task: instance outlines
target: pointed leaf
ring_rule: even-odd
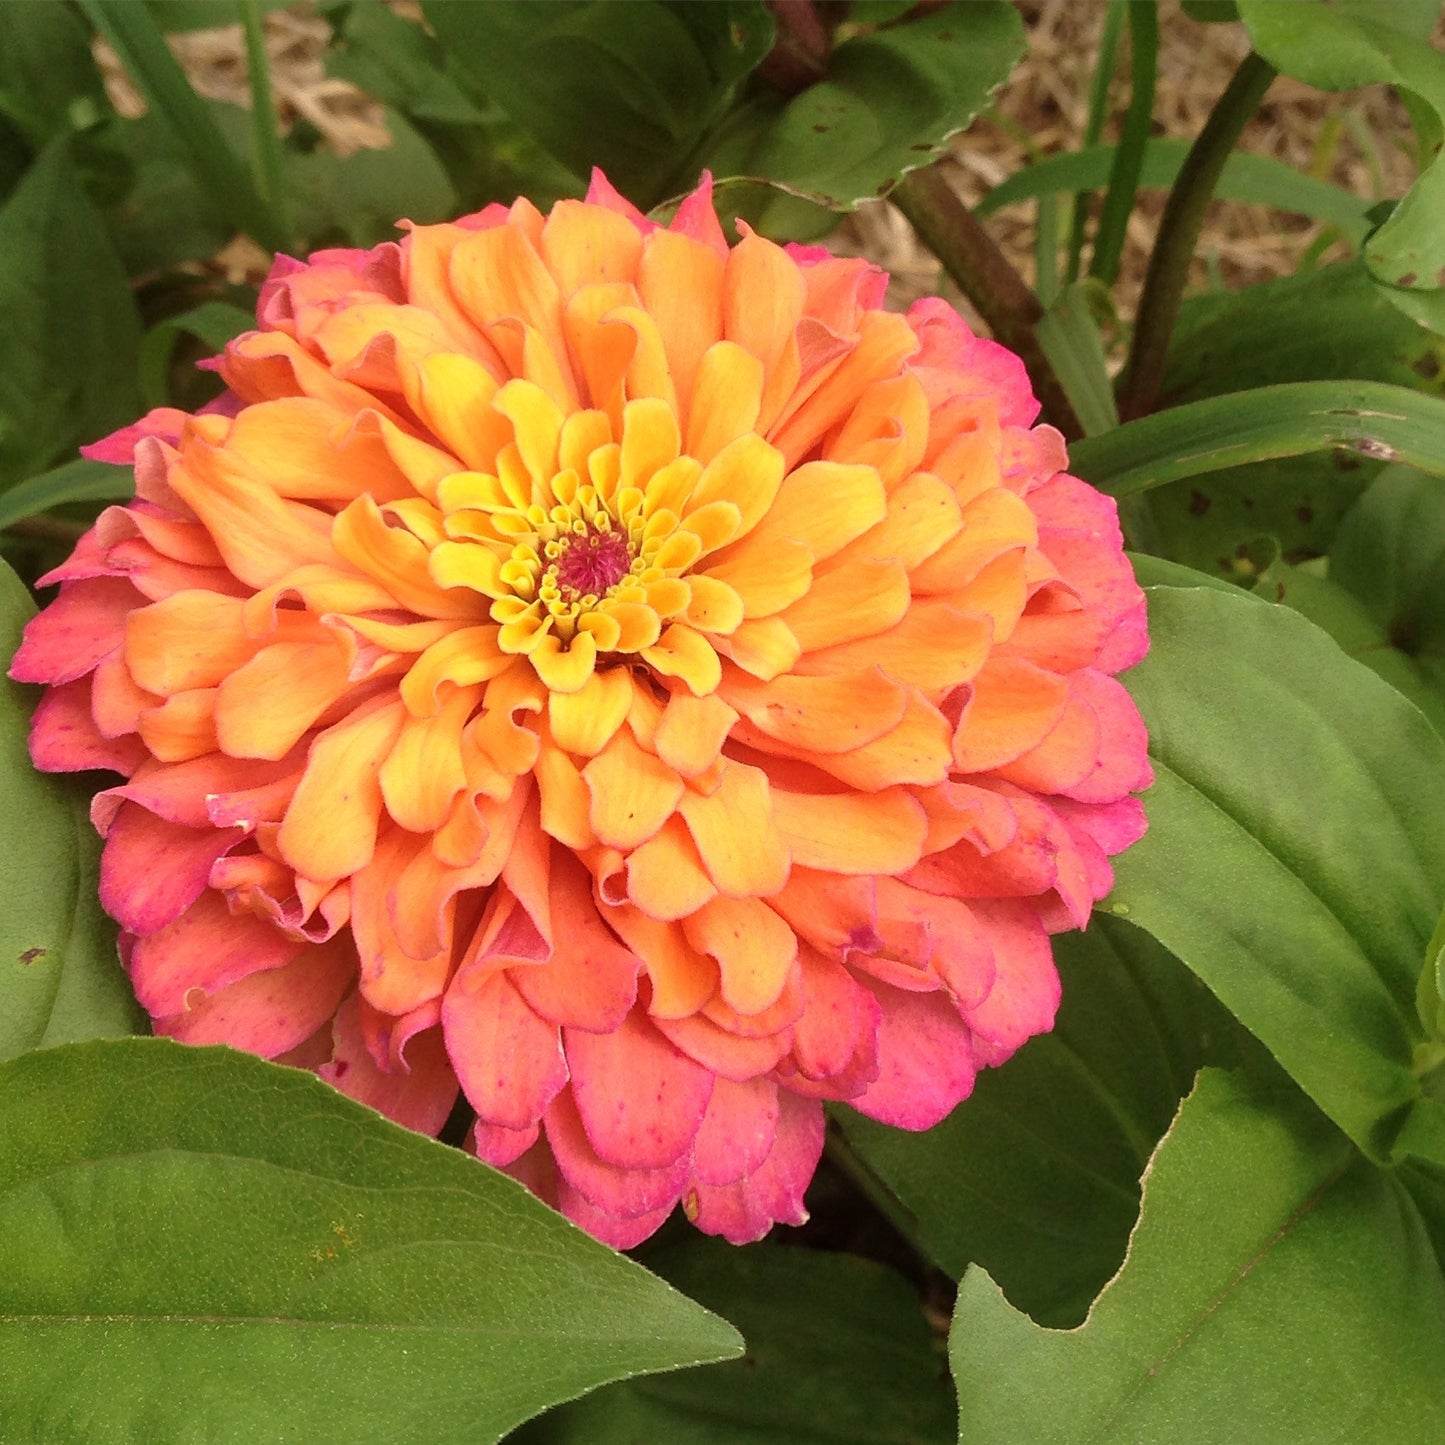
[[[97,893],[100,842],[88,819],[89,790],[70,779],[40,774],[31,765],[26,744],[30,713],[37,690],[0,677],[0,874],[5,880],[5,906],[0,911],[0,1060],[49,1044],[138,1032],[145,1023],[116,954],[116,929],[100,909]],[[9,659],[34,608],[28,594],[9,567],[0,562],[0,658]]]
[[[1289,1445],[1306,1440],[1388,1445],[1445,1438],[1445,1397],[1439,1389],[1439,1362],[1445,1355],[1445,1290],[1426,1229],[1407,1192],[1389,1175],[1372,1167],[1297,1093],[1260,1097],[1230,1075],[1206,1071],[1150,1165],[1141,1217],[1122,1272],[1099,1299],[1083,1328],[1066,1333],[1042,1329],[1011,1309],[982,1270],[965,1277],[955,1314],[950,1350],[960,1401],[960,1441],[1007,1445],[1080,1445],[1105,1439],[1125,1445],[1187,1440],[1190,1445]]]
[[[1297,613],[1210,589],[1150,589],[1151,652],[1127,680],[1149,728],[1157,781],[1145,799],[1151,825],[1143,840],[1118,859],[1112,905],[1187,963],[1329,1115],[1368,1153],[1385,1154],[1396,1114],[1418,1096],[1412,1052],[1421,1035],[1414,997],[1421,959],[1445,898],[1445,745],[1418,711]]]
[[[226,1050],[136,1039],[49,1049],[0,1065],[0,1438],[183,1439],[469,1442],[490,1441],[543,1408],[606,1381],[731,1356],[740,1345],[735,1330],[567,1223],[518,1185],[464,1154],[395,1126],[307,1074]]]

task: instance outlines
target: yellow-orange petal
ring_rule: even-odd
[[[410,713],[418,717],[434,715],[440,707],[439,692],[443,682],[465,687],[497,677],[514,665],[513,657],[502,651],[498,641],[499,628],[489,623],[481,626],[454,628],[422,651],[400,683],[400,694]]]
[[[690,413],[694,381],[702,355],[721,338],[724,260],[714,249],[682,234],[661,229],[647,236],[637,274],[638,291],[644,305],[657,322],[676,391],[680,415],[685,422]]]
[[[701,861],[688,831],[680,818],[673,814],[655,834],[631,853],[626,862],[627,895],[632,904],[653,919],[666,922],[681,919],[694,912],[716,894],[716,888]]]
[[[975,676],[989,656],[992,639],[992,622],[985,616],[963,613],[943,600],[930,598],[914,601],[905,616],[892,627],[874,636],[813,651],[797,662],[798,672],[811,674],[858,671],[876,663],[894,680],[921,689],[933,702]]]
[[[414,832],[431,832],[442,827],[450,816],[453,800],[467,783],[462,754],[462,731],[483,694],[480,685],[449,688],[436,714],[426,717],[408,716],[379,773],[382,798],[391,817],[403,827]]]
[[[742,1015],[758,1015],[778,1001],[797,956],[797,940],[792,930],[776,912],[760,899],[717,897],[686,918],[682,925],[687,940],[695,949],[718,960],[720,975],[719,991],[723,1002]]]
[[[625,668],[617,667],[602,671],[594,671],[582,688],[571,694],[552,693],[548,702],[548,718],[552,737],[559,747],[581,756],[592,758],[607,745],[624,721],[631,705],[633,686],[631,675]]]
[[[722,745],[739,714],[714,694],[698,697],[686,691],[677,691],[671,695],[651,736],[650,746],[664,762],[681,776],[691,778],[701,773],[718,758]]]
[[[283,819],[276,843],[285,862],[307,877],[317,881],[343,878],[367,865],[374,853],[382,797],[378,776],[382,764],[400,732],[406,713],[400,701],[381,699],[363,707],[318,735],[311,747],[305,771]]]
[[[756,526],[774,502],[784,475],[783,457],[776,449],[756,433],[746,433],[722,448],[705,467],[694,488],[685,520],[696,510],[712,502],[727,501],[738,508],[741,518],[736,536],[744,536]]]
[[[855,674],[814,677],[783,676],[765,684],[731,671],[720,690],[722,698],[760,732],[791,747],[822,753],[842,753],[872,741],[898,725],[906,706],[906,691],[876,668]]]
[[[664,676],[679,677],[697,697],[710,693],[717,688],[721,675],[721,666],[716,652],[707,640],[689,626],[673,622],[664,631],[656,644],[643,649],[641,655],[649,665]]]
[[[174,693],[159,706],[142,711],[137,724],[140,737],[152,754],[162,762],[179,762],[217,750],[215,711],[216,688],[197,688]]]
[[[324,635],[320,640],[284,641],[264,648],[220,684],[216,696],[215,719],[217,741],[229,756],[276,760],[282,758],[351,685],[350,664],[356,645],[345,646],[341,635]]]
[[[347,506],[334,520],[331,533],[337,552],[360,571],[376,579],[387,589],[398,604],[421,617],[479,620],[485,604],[472,593],[462,588],[446,590],[437,586],[430,577],[428,550],[419,539],[400,528],[389,525],[375,502],[365,495]]]
[[[564,302],[583,286],[606,282],[633,282],[642,252],[642,238],[636,226],[627,218],[606,208],[573,200],[561,200],[550,211],[541,232],[539,250],[544,263],[556,281]]]
[[[715,644],[720,654],[729,658],[748,674],[762,681],[769,681],[790,670],[799,660],[802,649],[796,638],[779,616],[745,620],[732,634],[717,639]]]
[[[529,658],[539,677],[548,689],[556,693],[578,692],[592,675],[597,655],[596,639],[588,632],[580,630],[566,646],[551,632],[541,636],[529,651]]]
[[[625,851],[637,847],[655,834],[675,810],[684,785],[675,772],[660,759],[642,750],[626,730],[616,733],[606,748],[591,760],[581,773],[590,793],[589,821],[594,834],[604,843]]]
[[[804,544],[781,539],[765,546],[748,538],[708,561],[705,574],[733,589],[741,598],[745,618],[752,619],[774,615],[781,612],[807,592],[812,581],[813,554]]]
[[[687,580],[691,595],[684,612],[685,620],[694,628],[707,633],[725,636],[735,632],[744,620],[744,609],[742,599],[734,589],[720,579],[704,574],[697,574]]]
[[[731,341],[719,341],[705,351],[698,363],[686,428],[686,452],[705,466],[726,446],[755,428],[760,412],[763,382],[763,365],[759,359]]]
[[[787,880],[791,854],[774,825],[769,781],[763,770],[729,760],[724,766],[718,787],[708,795],[685,789],[677,807],[720,894],[735,897],[766,897],[778,891]]]

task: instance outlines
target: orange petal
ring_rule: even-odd
[[[584,757],[594,757],[606,746],[626,718],[632,699],[633,681],[626,668],[616,667],[600,672],[594,671],[581,689],[573,693],[551,693],[548,702],[548,718],[552,737],[560,748]]]
[[[651,739],[651,747],[666,764],[683,777],[692,777],[701,773],[717,759],[722,745],[739,715],[713,693],[700,698],[679,690],[671,695]]]
[[[634,281],[642,251],[642,238],[636,226],[624,216],[600,206],[564,198],[552,208],[542,229],[539,248],[541,257],[557,283],[564,303],[582,286],[598,283]]]
[[[466,619],[480,622],[484,605],[476,594],[465,588],[441,589],[430,578],[428,548],[416,537],[402,528],[390,526],[373,500],[365,495],[346,507],[336,518],[331,532],[338,552],[357,569],[379,581],[402,607],[422,617]]]
[[[221,750],[232,756],[275,760],[283,757],[316,722],[351,686],[350,663],[356,647],[342,645],[342,634],[319,641],[284,641],[264,648],[220,685],[217,691],[215,717],[217,737]]]
[[[251,656],[256,646],[242,628],[243,605],[240,599],[197,589],[176,593],[160,601],[133,610],[125,619],[125,658],[130,677],[141,687],[162,697],[185,690],[216,685]]]
[[[801,794],[775,788],[772,795],[774,817],[779,833],[790,848],[795,865],[840,874],[897,874],[919,861],[927,831],[927,817],[916,799],[905,788],[890,788],[878,793]]]
[[[789,606],[782,616],[805,652],[878,635],[899,622],[908,611],[910,600],[908,575],[897,561],[862,559],[815,574],[808,593]]]
[[[874,468],[814,460],[792,470],[786,475],[766,516],[759,523],[753,534],[755,540],[768,546],[782,539],[805,543],[817,562],[832,556],[884,518],[890,503]],[[893,553],[880,548],[874,555],[889,556]]]
[[[709,347],[698,363],[688,414],[685,451],[705,466],[726,446],[755,428],[759,415],[763,382],[763,367],[758,358],[732,342],[723,341]]]
[[[1065,679],[1021,659],[993,657],[973,681],[971,696],[963,711],[953,743],[954,761],[963,772],[989,771],[1011,762],[1037,745],[1057,725],[1067,703],[1068,689]]]
[[[891,679],[919,689],[935,703],[960,684],[973,678],[989,656],[992,639],[992,623],[987,617],[963,613],[937,599],[915,600],[898,624],[874,636],[815,651],[797,661],[799,673],[814,674],[857,671],[876,662]]]
[[[674,815],[667,820],[656,834],[631,853],[626,864],[627,896],[634,905],[650,917],[662,921],[673,921],[687,916],[715,895],[716,890],[681,819]]]
[[[316,881],[346,877],[364,867],[373,854],[382,799],[378,777],[381,765],[398,737],[406,713],[400,701],[377,700],[321,733],[311,745],[306,768],[281,825],[276,844],[285,860],[299,872]]]
[[[408,716],[378,775],[386,811],[401,826],[415,832],[431,832],[443,826],[451,812],[453,800],[467,783],[463,760],[462,731],[482,696],[481,686],[449,689],[437,713],[429,717]]]
[[[801,543],[779,539],[765,545],[750,538],[740,544],[731,546],[707,562],[705,574],[733,589],[741,598],[745,618],[752,619],[775,615],[806,594],[812,582],[813,554]]]
[[[797,940],[792,930],[775,911],[759,899],[717,897],[683,921],[683,931],[692,947],[717,959],[720,971],[720,991],[723,1002],[743,1015],[759,1015],[779,999],[797,956]]]
[[[782,887],[788,876],[790,855],[773,822],[769,782],[762,770],[732,761],[725,766],[718,788],[707,796],[689,789],[684,792],[677,809],[687,825],[704,864],[721,894],[736,897],[766,897]]]
[[[684,421],[690,413],[694,379],[704,352],[722,337],[722,311],[723,259],[709,247],[684,235],[658,230],[647,237],[637,275],[638,290],[644,306],[656,318]]]
[[[647,1011],[654,1018],[680,1018],[696,1012],[717,991],[718,969],[715,961],[691,948],[679,927],[652,919],[632,906],[624,904],[608,908],[604,915],[612,928],[643,962],[653,987]]]
[[[716,651],[708,641],[690,627],[679,623],[671,623],[662,634],[658,642],[641,650],[641,656],[655,670],[665,676],[679,677],[698,697],[709,694],[717,688],[722,673]]]
[[[878,738],[899,724],[906,707],[906,691],[876,668],[868,672],[820,677],[784,676],[769,682],[759,682],[731,670],[719,690],[724,700],[761,733],[793,747],[824,753],[846,752]]]
[[[731,635],[716,640],[716,647],[720,654],[729,658],[746,672],[763,681],[769,681],[792,668],[799,660],[801,647],[786,624],[777,616],[744,621]]]

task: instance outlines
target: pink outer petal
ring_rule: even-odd
[[[879,1076],[862,1094],[848,1101],[859,1111],[886,1124],[914,1130],[927,1129],[941,1120],[972,1091],[976,1072],[970,1030],[946,992],[911,993],[875,981],[869,985],[878,997],[883,1010],[878,1032],[879,1052]]]
[[[562,1177],[594,1206],[617,1217],[631,1219],[649,1212],[670,1207],[677,1201],[689,1175],[690,1150],[660,1169],[618,1167],[599,1158],[592,1146],[570,1090],[563,1090],[549,1105],[544,1122],[545,1134]]]
[[[791,1045],[792,1029],[787,1027],[776,1034],[753,1038],[745,1038],[727,1031],[700,1015],[690,1015],[675,1020],[654,1019],[653,1023],[679,1050],[719,1077],[742,1081],[770,1072],[786,1055]]]
[[[931,404],[935,407],[948,397],[962,394],[996,402],[1000,421],[1004,426],[1029,427],[1040,410],[1022,360],[997,342],[975,336],[957,311],[944,300],[934,297],[916,301],[907,313],[907,320],[921,341],[921,349],[910,365],[923,382]]]
[[[138,421],[90,444],[80,448],[81,455],[89,460],[128,466],[134,464],[136,444],[144,437],[158,437],[174,446],[178,442],[182,428],[188,418],[184,411],[168,407],[153,408]]]
[[[57,598],[25,626],[24,639],[11,662],[9,675],[17,681],[55,684],[72,681],[91,671],[99,661],[122,643],[126,616],[146,601],[128,579],[103,577],[64,584]]]
[[[1147,752],[1147,734],[1138,710],[1129,694],[1119,682],[1099,671],[1087,669],[1074,674],[1070,680],[1071,693],[1082,696],[1098,717],[1100,728],[1100,745],[1095,768],[1078,783],[1061,791],[1068,797],[1083,803],[1109,804],[1152,783],[1153,775]]]
[[[287,1052],[308,1039],[334,1012],[343,994],[356,980],[355,954],[338,939],[316,947],[305,947],[294,960],[282,967],[258,970],[209,996],[192,995],[197,1000],[185,1012],[155,1019],[155,1032],[191,1044],[224,1044],[268,1058]]]
[[[716,1079],[708,1107],[696,1137],[693,1154],[693,1180],[710,1185],[729,1185],[756,1171],[767,1158],[775,1144],[779,1114],[778,1086],[765,1078],[741,1083]]]
[[[540,1136],[540,1123],[535,1123],[528,1128],[517,1130],[508,1129],[477,1119],[468,1134],[467,1145],[479,1158],[498,1168],[513,1164],[534,1145]]]
[[[629,1218],[618,1217],[597,1208],[563,1178],[558,1181],[558,1209],[575,1224],[597,1239],[619,1251],[634,1248],[657,1231],[674,1210],[676,1204],[670,1203],[658,1209]]]
[[[876,1077],[876,1037],[880,1011],[876,996],[859,983],[844,966],[806,946],[800,949],[804,1008],[793,1030],[793,1056],[800,1073],[813,1080],[834,1080],[857,1063],[870,1068]]]
[[[779,1096],[779,1115],[776,1142],[760,1168],[736,1182],[718,1187],[695,1181],[682,1200],[689,1219],[705,1233],[719,1234],[734,1244],[752,1243],[766,1235],[774,1222],[801,1226],[809,1217],[803,1201],[821,1155],[824,1136],[822,1105],[782,1090]]]
[[[585,197],[587,203],[600,205],[626,217],[633,222],[644,235],[659,228],[656,223],[649,220],[642,212],[615,189],[600,168],[594,167],[591,173],[589,187]]]
[[[460,973],[446,992],[442,1006],[442,1021],[447,1051],[469,1101],[484,1121],[511,1130],[523,1130],[535,1124],[551,1100],[567,1081],[568,1073],[558,1027],[539,1018],[512,984],[510,972],[500,971],[478,979],[473,971]]]
[[[1104,806],[1081,805],[1062,799],[1055,801],[1054,809],[1074,836],[1082,833],[1090,837],[1105,854],[1114,855],[1126,849],[1143,836],[1148,824],[1143,803],[1136,798],[1126,798]]]
[[[359,996],[354,994],[339,1007],[332,1027],[333,1043],[331,1058],[315,1070],[319,1076],[352,1098],[374,1108],[401,1125],[434,1136],[445,1123],[458,1095],[457,1081],[449,1064],[439,1027],[421,1031],[410,1037],[403,1051],[405,1068],[390,1072],[379,1069],[363,1037]]]
[[[111,824],[100,867],[100,899],[103,907],[122,927],[142,936],[150,934],[175,921],[205,891],[213,863],[242,839],[241,829],[187,829],[167,822],[131,802],[121,807]]]
[[[286,936],[269,923],[251,914],[232,915],[220,894],[208,889],[186,912],[168,926],[135,941],[129,961],[132,982],[139,1001],[156,1018],[182,1013],[192,989],[212,995],[255,972],[277,970],[311,949],[304,943]]]
[[[110,739],[103,737],[95,726],[91,711],[91,684],[89,679],[82,679],[46,690],[33,715],[29,744],[32,761],[41,771],[64,772],[103,769],[126,775],[133,773],[149,755],[141,740],[134,735]]]
[[[301,749],[276,763],[250,759],[233,759],[219,753],[204,754],[181,763],[163,764],[150,761],[123,785],[97,794],[91,809],[92,822],[104,837],[113,818],[126,799],[167,821],[191,828],[236,826],[250,829],[262,822],[280,822],[301,772],[306,744]]]
[[[1011,1052],[1032,1036],[1051,1030],[1060,998],[1060,985],[1047,934],[1035,908],[1023,900],[980,900],[971,906],[992,943],[998,967],[994,988],[981,1004],[964,1012],[968,1025],[978,1038],[990,1045]]]
[[[710,172],[704,170],[697,188],[682,201],[668,229],[687,236],[707,246],[725,260],[730,249],[713,205],[713,179]]]
[[[674,1047],[641,1012],[633,1012],[613,1033],[599,1034],[564,1028],[563,1039],[572,1079],[571,1095],[592,1148],[601,1159],[625,1169],[661,1169],[686,1156],[699,1129],[713,1086],[714,1075]]]

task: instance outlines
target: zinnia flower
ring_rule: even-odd
[[[96,797],[104,905],[120,925],[123,961],[158,1033],[301,1064],[408,1126],[437,1133],[462,1093],[476,1117],[469,1144],[607,1242],[626,1247],[651,1234],[679,1201],[698,1227],[740,1242],[806,1217],[802,1199],[823,1145],[823,1099],[912,1130],[933,1125],[970,1092],[976,1073],[1051,1026],[1059,993],[1048,935],[1084,923],[1112,880],[1107,857],[1139,836],[1148,766],[1141,720],[1115,675],[1146,649],[1142,598],[1123,555],[1112,502],[1065,473],[1061,437],[1042,426],[1021,363],[933,299],[900,316],[881,309],[885,277],[863,262],[721,233],[707,179],[664,230],[595,177],[586,202],[498,207],[376,247],[278,261],[260,296],[257,325],[214,362],[229,390],[197,416],[161,409],[90,453],[135,466],[136,500],[105,512],[51,581],[60,595],[29,627],[11,676],[49,685],[33,721],[32,757],[45,770],[113,769],[126,780]]]

